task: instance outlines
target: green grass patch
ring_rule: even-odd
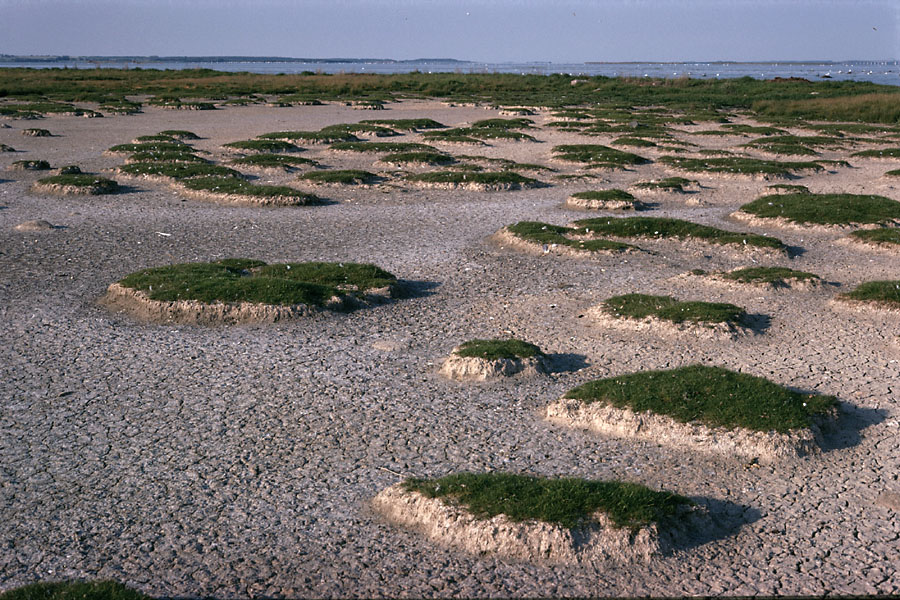
[[[255,185],[241,179],[221,177],[200,177],[183,180],[181,184],[188,190],[208,192],[215,194],[237,195],[263,199],[270,198],[280,198],[289,199],[295,204],[301,205],[321,203],[321,198],[287,186]]]
[[[890,308],[896,309],[900,308],[900,281],[894,280],[892,281],[875,281],[865,282],[859,285],[853,290],[842,295],[842,297],[849,299],[883,305]]]
[[[855,157],[874,158],[900,158],[900,148],[884,148],[880,149],[872,149],[853,153],[851,156]]]
[[[803,170],[821,171],[825,169],[817,162],[785,162],[739,157],[699,158],[693,158],[670,156],[659,157],[659,162],[684,171],[693,172],[725,173],[736,174],[765,175],[786,177]]]
[[[474,122],[470,126],[471,128],[482,129],[508,130],[529,129],[533,128],[534,121],[527,118],[515,118],[511,119],[495,118],[491,118]]]
[[[876,93],[839,97],[813,98],[789,100],[764,99],[753,102],[752,109],[757,113],[768,117],[833,121],[853,121],[867,123],[876,123],[897,124],[900,120],[900,103],[896,92],[892,90],[888,93]]]
[[[574,223],[582,233],[593,235],[599,234],[620,237],[629,237],[659,239],[668,238],[685,239],[694,239],[710,243],[747,246],[761,248],[784,249],[784,244],[776,238],[756,234],[728,231],[684,220],[658,217],[635,217],[615,218],[607,217],[579,220]]]
[[[856,223],[869,224],[887,223],[900,219],[900,202],[881,196],[873,195],[831,194],[800,193],[794,193],[763,196],[741,207],[741,211],[763,218],[782,218],[795,223],[805,224],[844,225]]]
[[[182,142],[170,140],[171,141],[138,143],[120,144],[109,148],[108,152],[119,153],[156,152],[187,152],[191,151],[190,146]]]
[[[378,125],[363,123],[347,123],[343,124],[337,124],[323,127],[319,133],[330,134],[372,135],[376,137],[389,137],[399,135],[398,132],[388,127]]]
[[[115,581],[95,581],[91,582],[73,581],[62,581],[60,582],[41,582],[14,588],[0,594],[0,600],[150,600],[152,598]]]
[[[788,133],[786,130],[769,126],[754,126],[743,124],[735,124],[730,123],[721,125],[723,129],[728,129],[730,132],[749,135],[771,136],[780,135],[785,135]]]
[[[336,296],[360,295],[365,291],[394,285],[397,281],[393,275],[371,264],[314,262],[304,263],[267,264],[249,259],[229,259],[212,263],[193,263],[172,265],[144,270],[131,274],[119,281],[120,285],[145,292],[152,299],[162,301],[195,300],[205,303],[225,302],[229,303],[246,302],[276,305],[304,304],[321,306]]]
[[[405,178],[411,182],[420,183],[461,185],[470,184],[475,184],[489,186],[536,187],[541,185],[540,181],[508,171],[496,172],[472,172],[436,171],[409,175]]]
[[[446,126],[434,120],[427,118],[416,118],[412,119],[372,119],[360,121],[365,124],[379,125],[396,130],[409,131],[413,131],[445,128]]]
[[[37,180],[39,184],[58,186],[69,186],[87,190],[92,194],[111,194],[119,191],[119,186],[116,181],[91,174],[82,174],[73,174],[55,175]]]
[[[586,403],[599,402],[622,409],[628,408],[635,412],[651,412],[668,416],[676,421],[684,423],[699,422],[711,427],[742,428],[755,431],[787,433],[792,430],[809,428],[817,418],[828,414],[838,406],[835,397],[795,392],[762,378],[717,367],[693,365],[670,370],[649,371],[596,380],[570,390],[564,397],[580,400]]]
[[[635,529],[672,518],[692,503],[688,499],[666,491],[655,491],[636,483],[613,481],[593,481],[573,478],[551,479],[508,473],[459,473],[436,479],[409,478],[403,484],[404,490],[417,492],[428,498],[446,499],[455,505],[459,505],[478,518],[487,520],[500,514],[515,522],[538,521],[571,528],[591,522],[593,515],[599,512],[607,516],[615,527]]]
[[[612,143],[616,145],[635,147],[656,147],[657,143],[643,138],[628,136],[625,136],[614,139]]]
[[[436,141],[469,143],[471,141],[477,143],[484,140],[494,140],[535,141],[534,137],[517,131],[513,131],[499,128],[483,127],[469,127],[465,128],[457,128],[433,131],[429,131],[422,134],[423,139]]]
[[[573,145],[561,145],[553,147],[552,151],[557,159],[572,162],[585,164],[591,167],[624,168],[625,166],[646,164],[652,161],[638,155],[611,148],[607,146],[588,144],[577,144]]]
[[[888,246],[896,246],[900,245],[900,229],[890,228],[880,228],[878,229],[859,230],[850,233],[850,237],[869,243],[880,244]]]
[[[586,240],[578,239],[573,239],[569,237],[578,233],[578,229],[531,221],[522,221],[505,228],[513,235],[525,241],[548,246],[554,245],[567,247],[588,252],[600,251],[617,252],[626,251],[630,249],[637,249],[637,247],[629,244],[611,240],[599,239]]]
[[[223,144],[223,147],[240,150],[267,153],[276,153],[299,152],[303,150],[292,143],[280,140],[256,139],[254,140],[247,140],[239,141]]]
[[[404,164],[411,163],[438,166],[450,165],[457,161],[454,157],[443,153],[422,151],[423,152],[411,152],[393,153],[382,157],[380,161],[384,163],[397,164]]]
[[[140,136],[134,139],[132,143],[138,143],[138,144],[150,142],[169,142],[176,141],[176,138],[168,135],[162,134],[154,134],[152,135],[146,135]]]
[[[571,198],[587,200],[606,201],[635,201],[635,197],[627,192],[619,189],[610,189],[606,190],[594,190],[572,193]]]
[[[155,163],[131,163],[118,168],[119,172],[134,176],[154,176],[171,178],[177,180],[201,177],[213,177],[242,178],[242,174],[237,171],[223,166],[203,163],[198,164],[190,163],[174,163],[159,162]]]
[[[297,178],[316,183],[339,184],[352,185],[377,183],[381,179],[369,171],[350,169],[343,170],[330,170],[310,172],[302,174]]]
[[[674,192],[684,192],[684,186],[693,185],[698,182],[680,177],[670,177],[659,180],[654,180],[634,183],[634,187],[640,189],[669,191]]]
[[[468,161],[479,163],[483,163],[493,167],[497,167],[504,171],[515,170],[547,171],[551,172],[556,170],[543,165],[530,163],[520,163],[510,159],[489,157],[473,155],[460,155],[455,157],[459,160]]]
[[[292,169],[304,165],[314,166],[318,164],[316,161],[298,156],[262,153],[245,156],[231,160],[228,164],[253,167]]]
[[[806,186],[793,184],[775,184],[767,186],[767,188],[787,193],[809,193],[809,190]]]
[[[44,170],[49,170],[51,167],[48,161],[44,160],[21,160],[15,161],[11,164],[11,168],[18,170],[29,170],[33,171]]]
[[[286,131],[265,133],[257,136],[257,139],[266,140],[275,140],[288,142],[322,144],[331,144],[339,142],[358,141],[358,138],[350,132],[333,131]]]
[[[722,323],[741,324],[746,316],[745,310],[735,305],[726,303],[714,303],[695,301],[679,301],[673,297],[632,293],[612,297],[603,302],[604,311],[615,316],[639,319],[654,317],[675,323],[691,322],[698,323]]]
[[[339,151],[363,152],[384,153],[421,152],[439,152],[433,147],[425,144],[410,142],[358,142],[340,142],[329,145],[329,149]]]
[[[517,339],[492,339],[488,340],[474,339],[464,343],[454,352],[460,357],[479,358],[491,361],[501,359],[531,358],[544,355],[540,348],[533,344]]]
[[[747,267],[720,274],[725,279],[745,283],[757,284],[764,283],[784,284],[789,280],[820,280],[818,276],[808,272],[799,271],[783,267]]]
[[[167,130],[159,132],[159,135],[163,135],[172,138],[180,140],[195,140],[202,139],[198,135],[190,131],[184,130]]]
[[[130,163],[139,162],[184,163],[207,163],[207,160],[188,151],[142,151],[131,154],[125,161]]]
[[[83,172],[79,166],[75,165],[67,165],[57,169],[57,174],[62,175],[82,174]]]

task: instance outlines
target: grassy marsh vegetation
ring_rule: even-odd
[[[319,204],[323,201],[315,195],[303,192],[289,186],[255,185],[241,179],[232,177],[197,177],[181,181],[181,185],[190,190],[215,194],[242,196],[261,199],[275,199],[286,200],[295,205]]]
[[[763,218],[782,218],[794,223],[827,225],[870,224],[886,223],[900,220],[900,202],[882,196],[872,195],[832,194],[818,194],[799,192],[794,193],[763,196],[741,207],[741,211]]]
[[[309,181],[314,183],[356,185],[361,185],[377,183],[381,179],[377,176],[369,171],[350,169],[344,169],[340,170],[333,170],[317,171],[301,174],[298,179]]]
[[[253,140],[247,140],[239,141],[223,144],[223,147],[234,150],[267,153],[278,153],[301,152],[303,149],[289,142],[278,140],[257,139]]]
[[[691,322],[708,324],[721,323],[742,324],[746,316],[746,312],[736,305],[725,303],[714,303],[695,301],[679,301],[671,296],[652,295],[633,293],[611,297],[603,302],[603,310],[612,316],[639,319],[654,317],[675,323]]]
[[[479,358],[491,361],[501,359],[527,358],[545,355],[538,346],[518,339],[474,339],[463,343],[455,350],[455,354],[462,357]]]
[[[403,485],[406,490],[417,492],[426,497],[446,499],[464,507],[470,513],[481,519],[488,519],[501,514],[515,522],[534,520],[572,528],[591,522],[593,514],[601,511],[616,527],[635,529],[673,517],[692,503],[688,499],[669,492],[652,490],[639,484],[615,481],[595,481],[569,478],[550,479],[507,473],[461,473],[434,479],[408,478]]]
[[[720,274],[725,279],[745,283],[758,284],[765,283],[786,284],[788,280],[803,281],[820,280],[818,276],[812,273],[795,270],[783,267],[747,267]]]
[[[784,162],[741,157],[693,158],[670,156],[664,156],[657,159],[662,163],[683,171],[698,173],[714,173],[760,175],[787,177],[799,171],[809,170],[818,172],[824,169],[818,162]]]
[[[892,280],[888,281],[875,281],[865,282],[859,285],[853,290],[842,295],[843,298],[865,302],[869,302],[894,309],[900,309],[900,281]]]
[[[694,239],[710,243],[747,246],[762,248],[785,249],[784,244],[776,238],[756,234],[728,231],[679,219],[656,217],[631,217],[619,218],[605,217],[579,220],[574,223],[581,234],[590,235],[598,234],[619,237],[653,238],[658,239],[668,238],[684,239]]]
[[[177,163],[157,162],[155,163],[131,163],[117,168],[120,173],[133,176],[149,176],[170,178],[176,180],[187,179],[199,177],[214,177],[239,178],[243,177],[238,171],[222,166],[203,163],[198,164],[188,163]]]
[[[241,166],[268,168],[279,168],[289,170],[304,165],[316,166],[318,163],[313,160],[297,156],[276,154],[261,153],[241,157],[230,160],[229,164]]]
[[[446,171],[437,171],[417,174],[411,174],[406,177],[407,181],[418,183],[456,185],[474,185],[515,189],[527,187],[538,187],[543,185],[540,181],[508,171],[496,172],[468,172]]]
[[[775,431],[781,433],[810,427],[817,418],[829,414],[837,405],[837,399],[831,396],[804,394],[787,389],[763,378],[716,367],[694,365],[670,370],[648,371],[596,380],[570,390],[565,396],[587,403],[600,402],[619,408],[666,415],[681,423],[699,422],[711,427],[743,428],[755,431]]]
[[[37,180],[37,183],[43,185],[66,188],[74,188],[88,194],[94,195],[107,194],[113,194],[119,191],[119,186],[116,181],[91,174],[79,173],[81,174],[67,174],[55,175]]]
[[[0,594],[0,600],[152,600],[150,597],[114,581],[95,581],[91,582],[73,581],[59,581],[57,582],[39,582],[11,589]]]
[[[561,145],[553,147],[552,151],[556,159],[571,162],[581,163],[591,167],[616,168],[624,168],[628,166],[646,164],[652,161],[638,155],[600,145],[584,144],[575,144],[571,145]]]
[[[887,246],[900,246],[900,229],[892,228],[880,228],[878,229],[859,230],[851,233],[850,236],[855,239],[865,242],[870,243]]]
[[[509,232],[519,239],[541,245],[550,246],[554,245],[567,247],[577,250],[588,252],[602,251],[607,252],[620,252],[638,248],[630,244],[611,240],[599,239],[586,240],[569,237],[578,233],[578,229],[532,221],[523,221],[506,227]]]

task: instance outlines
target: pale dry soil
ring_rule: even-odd
[[[832,296],[868,279],[900,279],[897,257],[836,243],[844,233],[756,227],[726,219],[741,205],[764,192],[767,181],[700,176],[702,205],[677,194],[655,196],[653,215],[687,218],[716,226],[777,235],[801,251],[793,258],[756,256],[674,242],[635,241],[650,252],[582,257],[522,254],[486,241],[499,228],[522,219],[564,224],[585,214],[561,208],[568,194],[600,185],[585,181],[532,190],[496,192],[409,190],[392,180],[370,189],[328,189],[332,204],[313,207],[224,206],[182,198],[166,185],[140,182],[112,197],[33,196],[27,189],[40,174],[6,173],[0,183],[0,316],[0,589],[56,578],[115,578],[150,594],[167,596],[380,597],[900,593],[898,502],[900,463],[900,313],[836,309]],[[389,524],[370,508],[371,499],[406,476],[433,477],[464,470],[505,470],[543,475],[626,479],[687,495],[708,509],[716,525],[647,563],[601,562],[553,566],[466,554]],[[543,420],[544,408],[570,388],[594,378],[700,362],[745,371],[791,387],[836,395],[843,403],[840,425],[826,434],[823,454],[764,465],[566,429]],[[270,325],[211,327],[144,324],[96,304],[109,284],[142,267],[243,255],[271,262],[317,260],[374,262],[410,283],[411,297],[345,314],[328,312]],[[0,157],[0,171],[19,158],[41,158],[99,173],[121,164],[123,158],[103,156],[106,147],[165,129],[189,129],[205,137],[194,145],[221,158],[220,144],[278,130],[307,129],[373,117],[431,117],[452,126],[496,115],[492,110],[410,101],[376,114],[338,106],[280,108],[238,107],[217,111],[169,111],[148,107],[144,114],[93,119],[59,116],[40,123],[59,137],[25,139],[18,131],[35,123],[13,121],[0,140],[24,151]],[[733,340],[678,340],[646,332],[605,329],[583,315],[610,295],[639,292],[731,302],[771,319],[761,334]],[[439,376],[440,360],[465,339],[510,336],[531,340],[557,360],[553,375],[464,385]],[[784,292],[703,284],[702,278],[675,277],[695,268],[723,272],[755,261],[814,272],[842,286]],[[883,162],[852,159],[853,166],[797,180],[815,192],[876,193],[900,200]],[[498,143],[478,150],[451,149],[552,165],[568,174],[579,168],[550,161],[553,144],[609,142],[545,129],[534,133],[543,143]],[[628,171],[602,172],[605,188],[676,174],[656,163]],[[333,167],[374,169],[375,154],[340,156],[311,146],[305,155]],[[725,149],[748,140],[739,136],[712,139],[680,133],[683,139]],[[15,225],[39,218],[58,226],[46,231],[16,231]],[[289,175],[262,176],[260,182],[291,182]]]

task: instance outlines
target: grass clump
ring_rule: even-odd
[[[763,218],[782,218],[794,223],[828,225],[844,225],[856,223],[867,224],[875,224],[891,222],[900,219],[900,202],[881,196],[873,195],[831,194],[818,194],[799,192],[795,193],[763,196],[741,207],[741,211]]]
[[[178,141],[173,137],[168,135],[162,134],[154,134],[152,135],[146,135],[140,136],[134,139],[133,143],[160,142],[167,142]]]
[[[167,301],[193,300],[205,303],[224,302],[228,303],[247,302],[274,305],[290,305],[303,304],[323,306],[334,297],[357,296],[368,290],[393,286],[397,281],[393,275],[371,264],[319,262],[272,264],[246,259],[228,259],[212,263],[197,263],[179,264],[143,270],[129,275],[118,282],[121,286],[145,292],[152,300]]]
[[[328,149],[339,151],[364,152],[387,153],[416,152],[438,152],[435,148],[426,144],[410,142],[358,142],[338,142],[330,145]]]
[[[508,171],[498,172],[471,172],[437,171],[424,173],[408,175],[406,179],[411,182],[418,183],[456,185],[476,185],[517,188],[524,187],[537,187],[541,185],[540,181]]]
[[[809,193],[809,190],[806,186],[793,184],[775,184],[767,186],[768,189],[772,189],[780,192],[787,193]]]
[[[842,139],[828,136],[804,136],[780,135],[757,139],[742,145],[745,147],[754,148],[775,154],[792,155],[818,155],[816,148],[842,146]]]
[[[417,492],[428,498],[446,499],[465,507],[467,511],[481,519],[488,519],[501,514],[515,522],[535,520],[571,528],[590,522],[595,513],[600,512],[606,515],[615,527],[636,529],[675,516],[681,508],[692,504],[685,498],[665,491],[655,491],[635,483],[612,481],[593,481],[572,478],[550,479],[507,473],[461,473],[430,480],[413,478],[407,479],[403,485],[406,490]]]
[[[470,161],[476,163],[484,163],[505,171],[514,170],[548,171],[552,172],[554,169],[539,164],[529,163],[520,163],[510,159],[472,155],[460,155],[455,158],[461,160]]]
[[[540,348],[533,344],[517,339],[492,339],[488,340],[474,339],[464,343],[454,352],[460,357],[479,358],[491,361],[502,359],[531,358],[544,355]]]
[[[82,174],[83,172],[79,166],[75,165],[66,165],[57,169],[57,174],[62,175]]]
[[[856,157],[879,158],[894,158],[892,159],[900,158],[900,148],[885,148],[881,149],[872,149],[853,153],[851,156]]]
[[[202,139],[198,135],[190,131],[184,130],[166,130],[161,132],[157,135],[161,135],[180,140],[195,140]]]
[[[668,416],[681,423],[699,422],[710,427],[743,428],[755,431],[775,431],[781,433],[810,427],[818,417],[829,414],[838,405],[835,397],[795,392],[762,378],[717,367],[693,365],[670,370],[650,371],[596,380],[570,390],[564,397],[580,400],[586,403],[600,402],[622,409],[628,408],[635,412],[651,412]]]
[[[257,140],[246,140],[233,142],[224,144],[223,147],[239,150],[246,151],[269,153],[300,152],[302,149],[291,143],[279,140],[255,139]]]
[[[612,144],[632,147],[656,147],[657,143],[643,138],[628,136],[625,136],[614,139]]]
[[[275,140],[289,142],[317,144],[332,144],[337,142],[352,141],[358,141],[358,138],[351,133],[339,131],[284,131],[282,132],[272,132],[259,135],[256,139],[267,140]]]
[[[187,152],[191,151],[191,147],[182,142],[171,140],[169,141],[121,144],[111,147],[108,151],[114,153],[160,152]]]
[[[207,163],[207,160],[188,151],[143,151],[136,152],[128,156],[125,163],[144,162],[177,163]]]
[[[434,120],[427,118],[416,118],[412,119],[374,119],[364,120],[359,123],[366,124],[379,125],[397,130],[410,131],[445,128],[446,126]]]
[[[92,195],[107,194],[115,193],[119,191],[119,184],[115,181],[95,175],[82,173],[80,174],[73,174],[55,175],[37,180],[37,183],[49,186],[69,188],[76,188]]]
[[[575,193],[570,196],[573,198],[591,200],[599,200],[604,201],[621,200],[626,201],[635,200],[634,196],[620,189],[610,189],[608,190],[594,190]]]
[[[16,170],[29,170],[33,171],[44,170],[48,170],[51,168],[49,162],[45,160],[21,160],[12,162],[11,167]]]
[[[522,240],[546,246],[557,245],[588,252],[601,251],[621,252],[636,248],[636,246],[611,240],[600,239],[584,240],[567,237],[577,233],[577,229],[539,222],[529,221],[523,221],[506,227],[511,234]]]
[[[646,181],[635,183],[634,187],[638,189],[655,190],[659,190],[675,192],[684,192],[684,186],[696,184],[695,181],[680,177],[669,177],[659,180]]]
[[[586,164],[590,167],[623,168],[629,165],[648,164],[650,160],[640,156],[601,145],[583,144],[563,145],[555,146],[552,150],[557,159],[566,161]]]
[[[533,128],[534,121],[530,119],[526,118],[502,119],[504,118],[491,118],[473,122],[470,127],[476,129],[491,129],[509,131],[507,130],[528,129]]]
[[[314,166],[318,164],[316,161],[298,156],[283,155],[275,154],[261,153],[241,157],[231,160],[229,164],[244,166],[266,168],[273,168],[292,169],[304,165]]]
[[[62,581],[58,582],[43,582],[26,585],[0,593],[0,600],[151,600],[151,598],[135,590],[128,588],[122,584],[114,581],[95,581],[91,582],[75,581]]]
[[[820,171],[824,170],[822,166],[815,162],[785,162],[739,157],[699,158],[693,158],[670,156],[663,156],[658,160],[662,163],[684,171],[693,172],[701,172],[764,175],[786,177],[797,171],[806,170]]]
[[[895,246],[900,245],[900,229],[888,228],[880,228],[878,229],[860,230],[852,232],[850,235],[851,237],[864,242],[889,246]]]
[[[319,171],[301,174],[298,178],[316,183],[339,184],[352,185],[377,183],[379,179],[375,174],[363,170],[348,169],[344,170],[337,170]]]
[[[242,178],[241,174],[237,171],[220,165],[183,163],[150,162],[152,163],[132,163],[119,167],[119,172],[134,176],[150,176],[165,177],[177,180],[201,177],[211,177]]]
[[[749,135],[771,136],[787,134],[787,131],[775,127],[767,126],[754,126],[743,124],[738,124],[728,123],[722,125],[722,129],[729,129],[731,132]]]
[[[316,196],[287,186],[255,185],[241,179],[230,177],[198,177],[185,180],[181,182],[184,187],[193,191],[207,192],[215,194],[244,196],[261,199],[284,199],[289,200],[294,204],[300,205],[321,203],[321,199]]]
[[[853,290],[840,296],[843,298],[882,305],[889,308],[896,309],[900,309],[900,281],[895,280],[891,281],[875,281],[865,282],[859,285]]]
[[[695,301],[679,301],[673,297],[632,293],[612,297],[603,302],[604,311],[615,316],[637,319],[654,317],[675,323],[691,322],[698,323],[724,323],[739,324],[743,322],[747,313],[736,305],[725,303],[714,303]]]
[[[776,238],[747,233],[728,231],[679,219],[656,217],[626,217],[624,218],[601,218],[585,219],[574,222],[579,230],[587,234],[600,234],[621,237],[695,239],[710,243],[749,246],[761,248],[784,249],[784,244]]]
[[[494,140],[535,141],[534,137],[520,132],[500,127],[477,127],[474,126],[466,128],[458,128],[427,132],[422,135],[424,139],[448,141],[453,141],[453,138],[474,138],[477,140]],[[499,119],[501,122],[505,119]]]
[[[751,283],[755,284],[764,283],[785,284],[787,280],[804,280],[811,281],[820,279],[818,276],[808,272],[799,271],[783,267],[747,267],[724,273],[721,276],[725,279],[745,283]]]
[[[450,165],[457,161],[454,157],[443,153],[422,151],[423,152],[413,152],[393,153],[385,156],[380,159],[381,163],[400,164],[404,164],[411,163],[438,166]]]

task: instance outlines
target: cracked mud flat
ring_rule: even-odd
[[[865,280],[900,279],[897,257],[835,243],[844,234],[736,224],[726,216],[765,192],[766,181],[698,175],[704,206],[688,206],[679,195],[658,195],[652,214],[774,235],[804,252],[766,260],[842,283],[841,288],[779,292],[706,286],[671,277],[699,267],[709,272],[754,265],[754,257],[711,247],[684,252],[678,243],[634,240],[649,251],[581,258],[528,254],[490,244],[488,236],[521,219],[563,224],[584,215],[560,207],[570,193],[592,188],[593,181],[498,193],[391,188],[334,192],[334,204],[311,207],[224,206],[182,198],[168,186],[145,182],[112,197],[33,196],[27,188],[41,174],[17,171],[0,182],[0,255],[3,329],[0,363],[0,589],[58,578],[114,578],[150,594],[163,596],[382,597],[899,593],[900,514],[891,499],[900,493],[900,313],[837,310],[829,300]],[[719,524],[695,542],[626,568],[612,561],[551,567],[465,554],[386,523],[369,508],[372,497],[407,476],[433,477],[459,471],[506,470],[540,475],[629,480],[691,496],[709,510]],[[696,363],[714,364],[839,398],[844,410],[819,455],[764,465],[562,429],[543,420],[543,408],[566,391],[593,378]],[[95,304],[111,283],[143,267],[244,255],[269,262],[319,260],[373,262],[412,284],[411,298],[347,314],[325,312],[283,323],[221,327],[143,324]],[[101,150],[163,129],[188,129],[205,137],[193,146],[217,152],[222,143],[271,131],[308,129],[366,118],[366,112],[332,105],[290,108],[236,107],[213,111],[171,111],[147,106],[144,114],[91,119],[56,115],[41,122],[61,138],[24,138],[21,120],[0,131],[0,141],[24,152],[0,156],[0,170],[19,158],[40,158],[98,173],[123,163]],[[733,340],[675,340],[640,331],[597,331],[584,312],[610,296],[632,291],[730,302],[772,319],[764,334]],[[568,368],[540,378],[515,378],[466,387],[441,377],[436,366],[460,338],[522,337],[567,360]],[[851,159],[853,166],[795,180],[816,192],[874,193],[900,200],[878,161]],[[548,164],[553,144],[610,142],[542,128],[534,133],[544,144],[498,143],[477,149],[478,154]],[[394,118],[430,117],[451,126],[497,115],[495,110],[406,101],[382,113]],[[653,164],[603,174],[615,188],[668,175],[666,167]],[[333,157],[318,145],[304,154],[334,168],[370,168],[376,157]],[[730,148],[747,140],[738,136],[713,139],[677,134],[710,148]],[[15,232],[14,225],[39,218],[59,226],[51,233]],[[290,183],[287,174],[260,177],[258,183]],[[562,174],[578,173],[578,166],[554,164]]]

